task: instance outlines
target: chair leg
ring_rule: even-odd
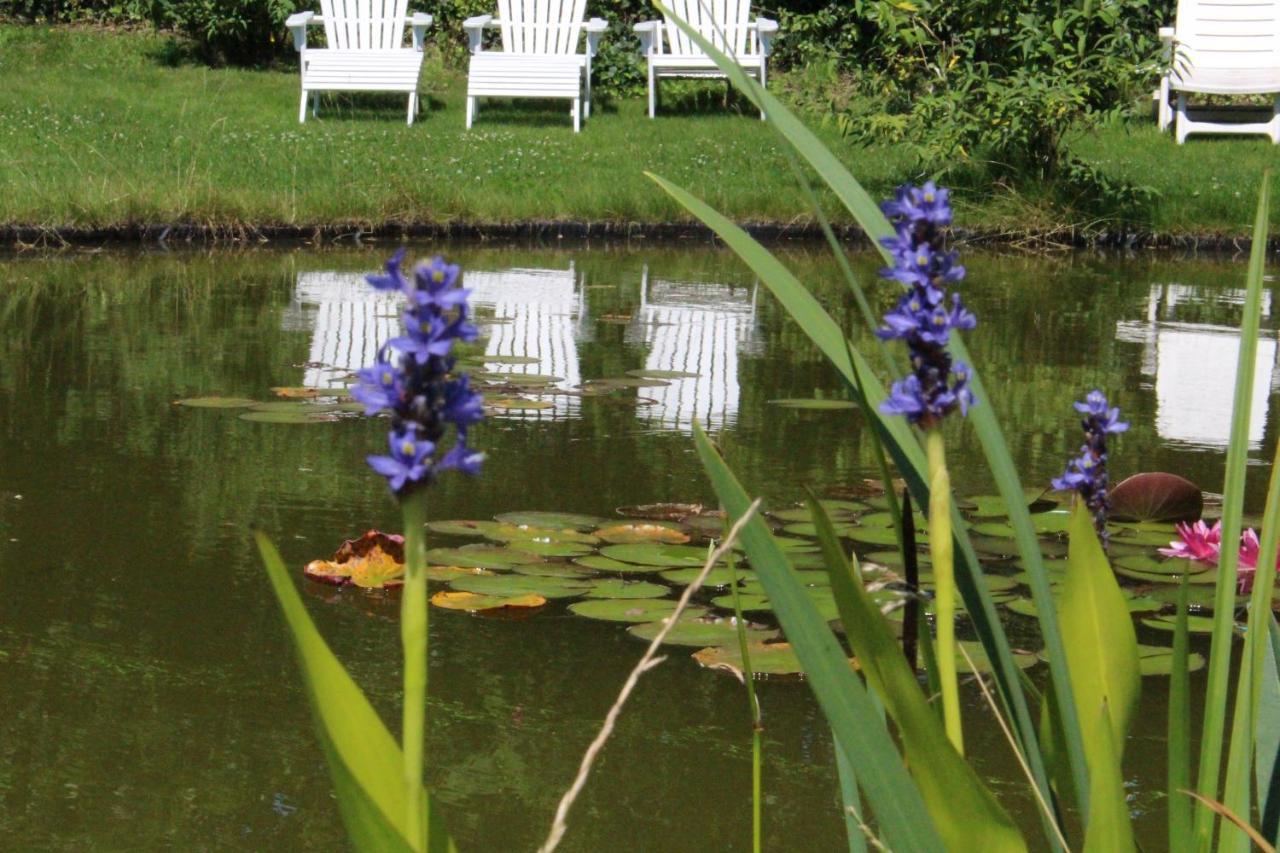
[[[760,73],[759,77],[760,83],[762,89],[767,87],[767,78],[766,61],[762,56],[760,67]],[[762,108],[761,113],[761,120],[765,120],[766,116],[765,112]]]
[[[1176,144],[1180,145],[1184,144],[1186,138],[1189,134],[1189,118],[1187,110],[1187,97],[1185,93],[1179,93],[1177,99],[1175,131],[1175,136]]]
[[[475,111],[476,98],[468,96],[466,100],[466,128],[470,129],[473,122]]]
[[[319,97],[319,92],[312,92],[311,101],[312,117],[318,117]]]
[[[590,66],[589,64],[584,68],[585,84],[585,101],[583,106],[584,118],[589,119],[591,114],[591,104],[592,98],[591,81]]]
[[[1161,131],[1167,131],[1172,121],[1172,109],[1170,105],[1170,93],[1168,76],[1161,77],[1160,86],[1158,92],[1157,108],[1158,112],[1158,126]]]
[[[416,93],[410,93],[408,97],[407,120],[407,125],[412,126],[416,112]]]
[[[648,69],[648,114],[651,119],[655,118],[656,95],[657,80],[652,63],[650,61]]]
[[[581,122],[582,103],[580,98],[575,98],[573,101],[572,112],[574,131],[576,133],[580,132]]]
[[[1280,96],[1273,101],[1273,116],[1270,125],[1270,134],[1273,144],[1280,144]]]
[[[306,119],[309,93],[304,89],[301,94],[301,98],[299,114],[299,123],[305,123]]]

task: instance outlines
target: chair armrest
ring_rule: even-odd
[[[649,55],[661,52],[662,43],[661,36],[661,21],[651,20],[635,24],[633,29],[641,41],[640,52],[644,55]]]
[[[413,49],[420,52],[423,50],[425,32],[433,23],[433,16],[427,13],[415,12],[405,20],[410,24],[412,32]]]
[[[595,56],[598,52],[599,44],[608,27],[608,23],[603,19],[596,17],[589,19],[584,27],[587,37],[587,57]]]
[[[761,17],[756,19],[755,23],[760,45],[761,54],[766,57],[770,55],[772,51],[772,43],[779,30],[779,25],[775,20]]]
[[[1175,28],[1171,27],[1162,27],[1158,29],[1158,37],[1161,41],[1170,42],[1175,40]]]
[[[1158,36],[1162,44],[1162,60],[1166,63],[1171,63],[1173,59],[1174,46],[1177,42],[1175,28],[1171,27],[1160,27],[1158,30]]]
[[[292,14],[287,18],[285,25],[291,31],[293,36],[295,49],[300,52],[305,51],[307,38],[306,27],[310,24],[319,20],[313,11],[306,11]]]
[[[468,35],[469,51],[474,54],[480,52],[483,48],[483,31],[486,26],[490,25],[493,20],[491,15],[482,15],[469,18],[462,23]]]

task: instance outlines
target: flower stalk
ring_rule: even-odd
[[[416,850],[425,849],[427,836],[426,817],[421,808],[425,745],[425,710],[427,690],[428,632],[428,613],[425,547],[426,490],[417,490],[401,501],[405,534],[405,562],[406,572],[401,601],[401,635],[404,657],[403,684],[402,738],[410,840]]]
[[[930,551],[935,577],[935,611],[937,630],[937,661],[942,697],[944,725],[949,740],[960,754],[964,754],[963,733],[958,694],[957,651],[955,632],[956,591],[951,518],[951,486],[945,458],[945,443],[939,430],[928,430],[925,438],[930,486],[929,521]]]

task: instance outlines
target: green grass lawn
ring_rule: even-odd
[[[671,92],[657,121],[648,120],[642,98],[599,102],[580,135],[573,135],[566,102],[487,105],[472,131],[464,130],[464,78],[429,58],[422,80],[428,108],[412,128],[404,125],[405,99],[396,95],[325,98],[319,120],[296,121],[299,88],[296,72],[219,69],[165,63],[165,38],[140,32],[0,25],[0,224],[53,227],[103,227],[145,223],[190,223],[217,227],[405,223],[506,223],[529,220],[609,222],[682,222],[690,219],[643,175],[648,169],[683,185],[741,222],[808,223],[782,150],[769,128],[738,100],[725,101],[721,84],[698,84]],[[1280,163],[1280,152],[1261,139],[1198,140],[1180,148],[1146,122],[1094,130],[1076,141],[1074,150],[1113,176],[1154,188],[1159,194],[1139,225],[1163,232],[1246,232],[1261,168]],[[987,232],[1107,224],[1066,207],[1041,185],[957,192],[963,225]],[[881,195],[913,175],[910,161],[889,147],[856,147],[820,130],[871,192]]]

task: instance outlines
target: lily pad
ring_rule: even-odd
[[[313,399],[322,395],[319,389],[312,387],[304,387],[293,386],[289,387],[272,387],[270,390],[275,396],[288,399],[295,399],[300,400]]]
[[[1171,648],[1139,644],[1139,660],[1141,675],[1146,676],[1167,675],[1171,674],[1173,665],[1173,652]],[[1203,668],[1205,664],[1205,657],[1199,653],[1191,652],[1188,656],[1187,666],[1189,671],[1197,671]]]
[[[591,577],[589,572],[584,571],[580,568],[568,563],[556,562],[544,563],[540,562],[532,564],[514,566],[514,572],[534,577],[547,577],[576,579],[580,580]]]
[[[1188,615],[1188,632],[1192,634],[1210,634],[1213,630],[1214,618],[1207,616]],[[1170,615],[1145,618],[1140,621],[1143,626],[1156,630],[1173,632],[1176,626],[1175,615]]]
[[[589,555],[572,559],[574,564],[598,571],[606,571],[622,573],[653,573],[665,571],[670,567],[663,566],[647,566],[628,563],[598,555]]]
[[[546,604],[546,598],[539,595],[528,594],[512,596],[488,595],[463,591],[443,590],[433,595],[430,600],[432,605],[446,609],[459,610],[472,612],[517,611],[537,608]]]
[[[669,545],[657,543],[642,543],[636,544],[610,545],[599,550],[601,555],[625,562],[648,566],[683,567],[700,567],[705,563],[709,553],[707,549],[689,545]]]
[[[237,415],[239,419],[253,422],[277,424],[309,424],[330,422],[339,420],[339,415],[329,412],[314,414],[309,412],[293,411],[250,411]]]
[[[511,547],[523,552],[545,557],[577,557],[591,553],[592,546],[586,543],[530,540],[517,539],[510,542]]]
[[[554,408],[554,403],[547,400],[512,397],[498,397],[486,399],[484,408],[511,411],[525,411],[544,410]]]
[[[1130,555],[1118,558],[1112,563],[1115,573],[1127,578],[1153,583],[1179,584],[1183,574],[1187,574],[1189,584],[1215,584],[1217,571],[1209,571],[1212,567],[1204,563],[1183,559],[1158,559],[1144,555]]]
[[[564,381],[564,377],[544,374],[503,372],[495,371],[475,371],[471,373],[473,379],[482,380],[488,382],[508,382],[535,385],[546,385],[559,383]]]
[[[976,670],[982,673],[990,673],[992,668],[984,648],[980,642],[974,641],[961,641],[960,644],[965,650],[973,661],[973,668],[957,649],[957,669],[958,673],[971,674]],[[1033,652],[1017,649],[1011,649],[1011,655],[1014,665],[1020,669],[1027,669],[1035,665],[1038,661],[1037,655]]]
[[[425,568],[424,574],[429,581],[437,581],[448,582],[462,576],[485,575],[493,574],[489,570],[482,568],[474,568],[455,566],[434,565],[428,564]]]
[[[672,627],[662,642],[667,645],[674,645],[700,647],[738,643],[738,631],[735,617],[690,616],[686,613]],[[662,620],[634,625],[628,629],[628,633],[645,640],[653,640],[666,625]],[[778,638],[779,631],[748,623],[745,631],[748,642],[760,642]]]
[[[596,516],[572,513],[535,511],[506,512],[495,517],[497,521],[507,524],[540,528],[559,529],[573,528],[581,530],[585,530],[599,526],[605,520]]]
[[[677,602],[673,599],[593,599],[573,603],[569,606],[569,610],[583,617],[607,621],[639,623],[645,623],[666,618],[674,612]],[[693,614],[700,615],[706,612],[705,608],[692,606],[685,609],[686,616]]]
[[[458,578],[450,582],[450,586],[456,590],[496,596],[511,596],[536,595],[548,598],[564,598],[580,596],[590,588],[591,581],[569,578],[545,577],[537,577],[515,574],[476,576]]]
[[[816,525],[811,522],[798,522],[785,525],[783,529],[786,533],[796,536],[811,537],[817,537]],[[833,522],[833,527],[837,536],[848,538],[853,536],[856,529],[851,523]]]
[[[438,548],[427,551],[426,556],[428,564],[455,566],[470,568],[509,569],[517,565],[523,565],[540,562],[539,558],[523,552],[500,546],[484,545],[472,545],[459,548]]]
[[[897,533],[891,528],[877,528],[855,527],[850,529],[850,533],[842,534],[857,542],[872,545],[897,545]],[[928,539],[927,531],[923,529],[917,529],[915,535],[917,543],[926,543]]]
[[[512,365],[526,365],[539,363],[540,359],[536,357],[519,355],[485,355],[467,359],[470,361],[485,364]]]
[[[483,536],[489,530],[500,526],[498,522],[483,520],[446,520],[428,522],[426,526],[428,530],[442,534],[460,536]]]
[[[748,594],[740,592],[737,598],[740,609],[744,612],[763,611],[772,611],[772,607],[767,597],[763,594]],[[735,609],[734,597],[732,593],[719,595],[710,601],[715,607],[730,611]]]
[[[700,516],[703,512],[703,504],[677,503],[669,502],[619,507],[615,511],[621,516],[654,520],[681,520],[688,516]]]
[[[625,522],[601,527],[595,533],[600,539],[613,544],[631,544],[647,542],[655,542],[667,544],[682,544],[689,541],[689,535],[681,531],[669,522],[660,523],[656,522]]]
[[[569,543],[588,545],[598,544],[599,540],[596,536],[569,528],[559,529],[526,525],[508,524],[500,524],[486,530],[485,537],[497,541],[507,542],[513,545],[532,542],[548,544]]]
[[[670,589],[660,584],[643,581],[630,581],[620,578],[603,578],[594,581],[591,588],[586,594],[586,598],[613,599],[656,599],[669,593]]]
[[[770,643],[752,643],[747,647],[753,673],[758,677],[803,675],[803,669],[791,645],[784,642]],[[732,644],[712,646],[696,651],[692,657],[703,667],[728,671],[743,679],[744,668],[740,646]],[[851,667],[857,668],[856,660],[850,659]]]
[[[769,403],[783,408],[819,411],[846,410],[857,409],[857,404],[851,401],[836,399],[806,398],[769,399]]]
[[[626,371],[628,376],[646,379],[675,379],[698,378],[701,374],[686,371],[672,370],[635,369]]]
[[[1187,479],[1171,473],[1157,472],[1143,472],[1131,476],[1110,489],[1111,515],[1118,520],[1177,522],[1182,521],[1192,522],[1200,518],[1203,511],[1203,496],[1199,487]]]
[[[768,514],[779,521],[786,523],[796,523],[811,522],[812,518],[810,510],[806,507],[797,507],[788,509],[772,511]],[[827,508],[827,512],[833,523],[852,522],[855,514],[853,510],[845,509],[835,509]]]
[[[242,408],[247,408],[258,402],[249,398],[234,397],[206,396],[176,400],[175,405],[197,408],[229,409]]]
[[[336,411],[338,407],[336,405],[324,404],[294,400],[281,400],[275,401],[256,402],[249,408],[253,412],[267,412],[313,414],[326,413]]]
[[[683,586],[692,583],[701,572],[701,567],[673,569],[661,572],[661,577],[668,582]],[[717,566],[712,569],[703,583],[703,587],[726,587],[731,585],[735,574],[727,566]],[[736,572],[736,577],[741,580],[753,579],[755,574],[743,570],[739,568]]]
[[[579,387],[586,389],[612,389],[658,387],[670,386],[671,382],[658,378],[629,376],[586,380]]]

